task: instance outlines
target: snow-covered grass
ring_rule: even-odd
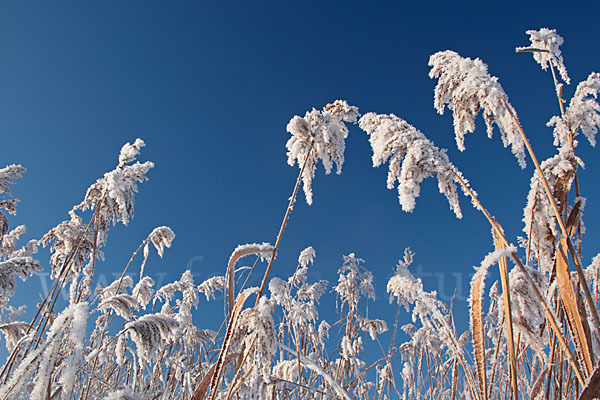
[[[481,111],[490,137],[497,126],[505,147],[509,146],[523,168],[528,157],[536,168],[523,214],[524,237],[509,240],[468,183],[466,177],[426,135],[400,117],[369,112],[361,116],[358,108],[340,100],[291,119],[286,129],[291,135],[287,145],[289,165],[298,165],[299,173],[275,243],[236,245],[223,274],[198,283],[188,270],[177,281],[158,287],[143,271],[152,245],[161,257],[176,235],[165,225],[154,229],[133,254],[119,279],[103,287],[91,288],[96,260],[101,259],[109,228],[118,223],[127,224],[134,212],[134,195],[153,163],[135,161],[145,144],[140,138],[123,146],[116,167],[90,186],[83,201],[70,211],[70,219],[56,226],[40,239],[18,246],[24,227],[9,228],[5,215],[0,210],[0,326],[9,354],[0,371],[0,398],[5,399],[299,399],[419,399],[600,398],[600,322],[598,318],[600,255],[586,269],[581,259],[582,214],[585,202],[578,185],[578,168],[583,162],[576,153],[580,133],[593,145],[600,121],[600,105],[596,102],[600,84],[600,74],[593,73],[579,86],[569,103],[562,98],[562,83],[569,80],[559,47],[564,41],[554,30],[529,31],[531,45],[517,50],[531,53],[544,70],[550,68],[561,112],[548,123],[554,127],[556,154],[539,163],[505,91],[481,60],[465,58],[449,50],[430,56],[430,77],[438,79],[434,102],[437,112],[452,111],[457,145],[465,151],[464,134],[475,131],[476,118]],[[373,151],[373,166],[389,163],[387,188],[397,187],[400,205],[407,212],[414,208],[423,179],[435,176],[456,217],[462,218],[458,192],[462,191],[490,225],[495,251],[485,257],[473,276],[469,301],[470,328],[460,333],[455,326],[451,306],[439,300],[409,269],[415,255],[407,248],[387,286],[391,302],[398,303],[395,320],[371,319],[368,302],[375,298],[372,274],[355,254],[344,256],[335,285],[307,280],[316,252],[310,247],[301,252],[295,272],[286,279],[269,276],[301,183],[308,203],[314,202],[311,187],[320,160],[327,174],[334,168],[342,173],[347,125],[355,123],[368,134]],[[53,285],[31,321],[19,321],[23,308],[9,303],[17,288],[15,276],[25,279],[43,268],[34,258],[39,246],[49,247]],[[219,291],[226,296],[224,322],[218,331],[204,329],[191,312],[202,301],[212,301]],[[13,164],[0,171],[0,208],[14,215],[17,205],[9,190],[26,170]],[[236,270],[237,261],[246,256],[268,263],[259,288],[245,286],[254,268]],[[329,323],[319,318],[319,299],[332,287],[340,318]],[[498,265],[500,280],[485,290],[488,271]],[[412,323],[399,327],[399,314],[404,310],[412,315]],[[364,355],[368,340],[380,348],[380,355]],[[63,290],[70,293],[65,308],[58,309],[57,300]],[[140,272],[128,270],[137,257],[142,258]],[[84,222],[82,213],[89,209],[92,218]]]

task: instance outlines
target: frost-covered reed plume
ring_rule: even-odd
[[[446,196],[452,210],[458,218],[462,218],[456,187],[461,177],[463,182],[465,181],[461,174],[449,160],[445,151],[438,148],[417,129],[400,118],[394,115],[380,115],[373,113],[367,113],[359,121],[360,128],[367,132],[373,151],[373,166],[377,167],[388,161],[389,167],[387,182],[388,189],[392,189],[397,181],[398,187],[399,201],[404,211],[412,212],[415,206],[416,200],[420,193],[420,185],[423,180],[435,174],[437,178],[439,191]]]
[[[296,400],[369,399],[501,399],[600,398],[600,341],[598,313],[600,293],[600,254],[586,267],[582,265],[584,188],[579,186],[578,174],[583,162],[576,153],[581,133],[593,147],[600,122],[600,74],[593,73],[579,84],[568,104],[563,98],[563,83],[570,82],[560,49],[564,41],[554,30],[527,31],[532,44],[516,50],[531,53],[544,70],[550,68],[561,113],[547,123],[553,129],[555,152],[539,163],[514,109],[496,77],[491,76],[482,60],[470,59],[448,50],[430,56],[430,77],[438,79],[433,103],[438,112],[453,111],[455,139],[460,150],[466,150],[465,134],[476,131],[475,123],[481,111],[489,136],[497,125],[505,147],[509,146],[523,168],[527,152],[535,167],[523,215],[525,237],[512,240],[522,248],[511,245],[500,225],[443,150],[438,148],[424,133],[394,114],[365,113],[359,120],[358,109],[341,100],[292,118],[288,125],[287,162],[301,168],[275,243],[252,243],[234,246],[230,259],[223,262],[223,274],[196,283],[193,272],[187,270],[176,280],[158,287],[148,272],[152,267],[151,246],[161,258],[176,236],[168,226],[159,226],[143,238],[118,279],[92,289],[96,265],[106,248],[109,228],[119,222],[127,225],[133,216],[135,192],[153,164],[135,161],[145,143],[139,139],[122,147],[117,166],[88,188],[84,200],[69,212],[69,217],[41,238],[18,246],[24,227],[10,229],[5,211],[14,215],[16,202],[9,189],[26,170],[15,164],[0,170],[0,328],[9,354],[0,373],[0,398],[141,400],[152,399],[225,400],[234,399]],[[310,279],[312,269],[320,268],[313,246],[301,251],[294,271],[287,279],[268,277],[301,181],[308,204],[312,204],[312,182],[320,159],[326,173],[343,168],[347,123],[357,123],[366,132],[373,151],[372,166],[388,163],[387,188],[397,187],[400,205],[407,212],[414,210],[423,180],[433,176],[455,215],[461,217],[457,184],[491,225],[493,251],[481,251],[482,261],[473,274],[467,308],[470,324],[465,330],[455,324],[453,312],[461,303],[445,304],[410,269],[416,255],[407,248],[387,282],[387,292],[398,311],[393,321],[372,305],[377,299],[373,275],[354,252],[342,257],[336,284]],[[15,277],[24,279],[44,268],[33,257],[39,244],[50,247],[50,268],[53,285],[31,321],[22,321],[24,307],[9,304],[18,286]],[[224,301],[222,326],[195,311],[203,301]],[[261,261],[268,261],[260,288],[245,286]],[[318,305],[329,296],[335,299],[336,311],[323,314]],[[69,291],[68,302],[57,301],[62,290]],[[500,280],[486,284],[494,275],[497,264]]]
[[[302,177],[304,193],[308,204],[312,204],[313,199],[312,184],[316,170],[317,162],[321,159],[326,175],[330,173],[335,162],[337,174],[341,174],[344,161],[345,141],[349,131],[344,122],[355,123],[360,114],[357,107],[351,106],[345,101],[338,100],[333,103],[327,105],[321,110],[314,109],[307,111],[304,117],[294,116],[287,125],[287,131],[292,135],[286,144],[287,150],[288,164],[292,166],[296,164],[303,170]]]

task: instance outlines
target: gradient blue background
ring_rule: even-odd
[[[146,271],[158,281],[173,281],[190,267],[199,281],[224,271],[230,252],[240,243],[274,241],[298,171],[285,163],[286,124],[293,115],[341,98],[367,112],[395,113],[416,126],[440,147],[447,148],[450,157],[471,182],[486,207],[499,219],[512,243],[522,232],[522,212],[533,167],[521,170],[509,150],[503,148],[498,134],[489,141],[480,117],[477,132],[466,137],[466,153],[456,150],[451,115],[439,116],[432,107],[435,82],[428,77],[428,57],[436,51],[451,49],[471,58],[481,57],[506,90],[541,160],[553,154],[551,129],[544,126],[550,117],[559,112],[549,72],[543,72],[529,54],[515,54],[514,47],[529,44],[525,29],[554,28],[564,37],[563,54],[573,83],[564,90],[569,99],[578,83],[600,67],[597,24],[599,7],[597,2],[525,2],[503,1],[441,2],[397,2],[313,1],[298,2],[188,1],[157,1],[47,2],[3,1],[0,5],[0,164],[20,163],[29,170],[13,189],[20,200],[17,217],[9,217],[10,225],[27,224],[28,238],[37,238],[69,216],[66,211],[81,200],[88,186],[115,166],[120,146],[140,136],[147,144],[139,158],[157,164],[137,194],[135,216],[128,227],[118,226],[110,230],[105,261],[96,268],[100,280],[120,273],[137,246],[155,226],[169,225],[178,236],[162,260],[152,253]],[[456,220],[433,179],[425,182],[414,213],[403,213],[395,192],[385,189],[387,166],[373,170],[367,136],[354,125],[350,130],[342,176],[325,176],[320,165],[314,184],[314,206],[307,206],[302,193],[292,214],[272,274],[284,278],[294,270],[299,251],[312,244],[318,255],[309,279],[327,279],[334,285],[343,255],[354,251],[374,274],[378,301],[370,316],[393,320],[394,308],[387,305],[386,284],[406,246],[416,253],[414,270],[423,275],[425,284],[447,301],[457,289],[459,323],[465,328],[465,303],[471,271],[493,247],[489,225],[462,195],[463,220]],[[599,250],[600,204],[598,151],[582,140],[578,150],[588,167],[579,175],[583,195],[587,197],[583,259],[585,266]],[[222,317],[222,303],[203,303],[198,324],[203,328],[216,328]],[[16,302],[32,303],[43,282],[35,277],[17,288]],[[333,295],[324,304],[325,318],[332,319]],[[265,265],[261,266],[252,283],[257,285]],[[47,249],[38,258],[47,260]]]

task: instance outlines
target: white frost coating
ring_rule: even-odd
[[[28,329],[30,325],[24,322],[14,321],[0,324],[0,332],[4,335],[6,347],[9,353],[13,350],[15,346]]]
[[[22,177],[22,174],[26,172],[26,169],[20,165],[12,164],[0,169],[0,194],[5,193],[10,194],[10,185],[15,184],[16,180]]]
[[[254,254],[258,255],[263,262],[265,259],[269,259],[275,247],[269,243],[265,243],[259,244],[255,243],[240,245],[238,245],[231,255],[228,264],[228,269],[231,269],[240,258],[250,255]]]
[[[137,161],[132,164],[128,164],[134,161],[139,152],[141,146],[135,147],[135,143],[130,149],[127,143],[124,147],[125,151],[125,155],[122,153],[119,158],[120,163],[115,169],[104,174],[104,177],[99,179],[88,188],[84,200],[78,205],[73,208],[73,211],[93,209],[100,200],[104,204],[99,213],[99,219],[106,224],[120,222],[126,226],[133,215],[134,207],[134,196],[137,191],[137,184],[147,180],[146,174],[155,165],[151,162],[147,162],[141,163]],[[104,236],[104,232],[108,227],[106,225],[106,229],[102,230],[102,236]]]
[[[45,248],[48,244],[52,243],[50,250],[52,254],[50,258],[52,266],[51,278],[58,277],[66,260],[70,259],[68,277],[79,272],[81,269],[90,258],[94,248],[94,234],[76,213],[70,211],[70,219],[62,222],[48,232],[41,238],[40,242]],[[71,254],[77,246],[79,250],[74,257],[69,258]],[[98,252],[100,258],[102,253]]]
[[[115,280],[108,286],[102,290],[101,297],[102,300],[105,300],[116,295],[126,292],[125,288],[132,287],[133,281],[131,277],[126,274],[122,279],[120,278]],[[116,292],[118,287],[118,293]]]
[[[399,201],[404,211],[412,212],[415,206],[416,199],[420,193],[420,184],[426,178],[436,175],[438,182],[438,189],[448,200],[450,207],[458,218],[462,218],[456,187],[456,180],[454,173],[460,176],[466,182],[460,173],[449,160],[444,150],[440,150],[417,129],[402,119],[392,114],[383,114],[367,113],[359,120],[359,126],[368,134],[373,153],[372,159],[374,168],[389,161],[389,170],[387,180],[387,189],[392,189],[397,181],[398,187]]]
[[[439,78],[435,90],[434,105],[439,114],[443,114],[446,104],[453,114],[455,137],[459,150],[465,151],[464,138],[466,133],[474,132],[476,115],[482,110],[487,130],[488,137],[492,137],[494,123],[499,127],[504,148],[511,144],[511,149],[521,167],[525,169],[525,161],[524,142],[512,118],[511,113],[516,117],[516,112],[508,101],[508,97],[499,83],[497,78],[489,75],[486,64],[479,59],[464,58],[455,52],[449,50],[433,54],[429,60],[429,64],[432,68],[429,74],[430,78]]]
[[[411,336],[411,340],[403,344],[399,348],[403,357],[406,361],[404,367],[408,375],[402,374],[405,384],[410,383],[413,378],[412,374],[415,370],[417,357],[423,350],[433,354],[439,354],[443,351],[447,352],[450,359],[455,361],[463,350],[454,330],[450,328],[448,310],[444,304],[438,299],[436,291],[428,292],[424,290],[421,279],[415,278],[408,269],[413,255],[408,248],[404,260],[400,261],[393,277],[388,281],[387,290],[390,295],[390,304],[395,297],[399,304],[404,306],[410,312],[410,305],[413,304],[412,317],[413,323],[421,322],[420,329],[413,325],[406,325],[401,328]]]
[[[368,319],[358,315],[357,319],[359,326],[360,330],[369,333],[372,340],[376,340],[377,336],[389,330],[387,324],[384,320],[376,319]]]
[[[98,309],[103,310],[107,309],[111,309],[118,315],[127,320],[131,319],[133,310],[138,308],[139,304],[136,298],[128,294],[119,294],[108,298],[104,300],[98,305]]]
[[[538,302],[533,289],[523,273],[519,268],[514,267],[509,274],[511,307],[513,315],[513,325],[516,333],[520,333],[523,345],[528,345],[537,350],[542,357],[546,357],[543,349],[549,344],[547,335],[543,335],[543,328],[546,323],[546,317],[545,312],[540,303]],[[529,267],[525,267],[536,285],[540,293],[548,293],[548,280],[545,275],[538,270]],[[500,309],[503,309],[503,299],[501,295],[498,300]],[[554,316],[557,321],[559,319]]]
[[[305,366],[321,376],[335,392],[339,396],[347,400],[352,400],[348,393],[324,370],[319,366],[309,359],[301,355],[299,355],[300,360]],[[278,343],[279,347],[286,351],[294,356],[298,357],[296,351],[281,343]]]
[[[564,65],[560,47],[564,42],[563,38],[557,34],[555,29],[542,28],[538,31],[534,30],[527,30],[526,32],[529,36],[531,46],[527,47],[517,47],[516,52],[531,51],[536,62],[541,65],[542,69],[546,70],[550,64],[557,68],[563,80],[569,85],[570,81],[567,71]]]
[[[142,398],[130,389],[124,388],[125,389],[120,389],[110,393],[105,397],[104,396],[103,400],[142,400]]]
[[[595,147],[596,141],[596,136],[600,122],[600,106],[597,101],[598,93],[600,90],[600,74],[593,71],[586,80],[579,83],[574,95],[565,111],[565,119],[558,116],[552,117],[547,125],[554,126],[554,145],[559,146],[570,145],[569,136],[572,132],[574,138],[578,135],[580,130],[588,140],[591,145]],[[577,146],[577,141],[574,141],[573,145]]]
[[[281,306],[289,316],[290,323],[294,325],[307,327],[312,322],[316,322],[319,316],[317,306],[320,298],[325,292],[327,285],[327,281],[322,280],[311,284],[307,282],[309,255],[311,259],[315,256],[313,248],[309,247],[302,251],[299,257],[299,266],[292,276],[288,278],[287,282],[278,278],[274,278],[269,282],[268,287],[270,294],[270,300],[276,304]],[[306,265],[302,266],[304,262]]]
[[[226,287],[226,281],[224,276],[215,276],[206,280],[198,286],[198,291],[202,293],[206,296],[207,301],[215,298],[215,293],[224,291]]]
[[[21,280],[25,281],[27,277],[43,269],[39,262],[31,257],[14,257],[0,263],[0,306],[4,307],[8,301],[8,299],[14,295],[16,285],[15,276],[18,276]]]
[[[537,255],[542,271],[548,272],[553,268],[556,240],[560,235],[555,214],[549,201],[542,181],[536,170],[532,176],[523,219],[525,225],[523,231],[530,240],[533,253]],[[542,162],[541,168],[550,187],[555,191],[562,186],[569,185],[575,174],[578,159],[574,155],[569,147],[561,147],[558,154]],[[559,206],[561,199],[557,199]]]
[[[10,185],[15,184],[16,180],[20,178],[26,169],[20,165],[11,164],[0,170],[0,196],[4,193],[9,197],[7,199],[3,199],[4,196],[0,197],[0,210],[3,209],[7,210],[11,214],[16,214],[16,204],[19,200],[11,198]],[[0,243],[1,245],[3,235],[7,233],[8,229],[8,225],[2,211],[0,211]]]
[[[152,278],[148,277],[143,277],[136,285],[133,289],[132,293],[135,298],[143,309],[146,309],[147,305],[152,298],[154,282]]]
[[[161,314],[147,314],[132,322],[126,323],[125,328],[136,345],[138,357],[142,360],[149,361],[156,358],[160,353],[161,349],[172,340],[176,338],[174,334],[179,326],[179,324],[175,318]]]
[[[169,227],[165,226],[161,226],[154,229],[148,237],[148,240],[153,244],[161,258],[163,257],[165,247],[170,248],[172,242],[175,237],[174,232]]]
[[[88,316],[88,302],[82,302],[69,307],[72,311],[72,318],[71,331],[68,337],[70,351],[67,356],[62,362],[63,369],[58,382],[62,385],[63,393],[66,399],[70,397],[75,385],[76,376],[83,350],[84,344],[86,337],[86,328]]]
[[[490,266],[494,265],[496,263],[503,257],[510,257],[511,254],[517,252],[517,248],[513,245],[511,245],[505,248],[496,250],[488,254],[482,261],[479,267],[474,267],[476,271],[471,280],[471,289],[473,286],[473,282],[477,281],[481,276],[485,277]],[[474,294],[477,296],[482,298],[484,290],[484,285],[482,283],[480,286],[480,293]],[[472,307],[473,293],[471,293],[468,300],[470,307]]]
[[[483,298],[485,285],[484,286],[485,280],[489,267],[495,264],[503,257],[509,257],[512,253],[516,253],[517,249],[513,244],[505,248],[496,250],[488,254],[482,261],[479,267],[474,267],[476,272],[472,277],[470,284],[471,289],[468,301],[469,307],[472,311],[473,305],[473,298]],[[471,331],[473,331],[474,322],[473,319],[473,313],[470,311],[470,321]],[[481,279],[481,282],[478,286],[478,292],[474,294],[473,290],[476,286],[476,282]]]
[[[83,349],[83,343],[88,314],[88,305],[86,301],[78,304],[72,304],[59,314],[53,322],[47,335],[46,342],[33,378],[33,388],[29,398],[32,400],[41,400],[46,399],[46,390],[49,382],[56,367],[57,359],[61,345],[64,340],[68,341],[67,348],[72,348],[72,352],[63,361],[64,369],[58,381],[65,385],[65,389],[68,394],[71,391],[74,383],[77,365],[81,357],[81,353]],[[27,359],[25,359],[17,370],[13,376],[16,377],[22,367],[26,367]],[[27,382],[27,377],[23,379]]]
[[[301,267],[307,267],[309,263],[313,264],[316,253],[312,246],[310,246],[302,250],[302,251],[299,256],[298,261]]]
[[[120,152],[119,159],[119,165],[123,165],[133,161],[139,153],[141,148],[145,146],[144,140],[137,138],[132,146],[128,141],[122,148]]]
[[[351,309],[355,309],[362,295],[368,298],[375,299],[375,294],[372,282],[373,278],[372,273],[368,271],[361,265],[365,260],[356,257],[354,253],[351,253],[347,256],[343,256],[344,262],[338,271],[338,284],[333,288],[343,303],[348,303]]]
[[[23,225],[19,225],[9,232],[8,231],[8,224],[9,223],[5,222],[4,228],[7,231],[2,235],[0,235],[0,258],[5,257],[11,257],[12,253],[16,251],[17,247],[17,243],[21,235],[23,235],[26,231],[26,227]],[[6,222],[4,215],[0,210],[0,231],[3,227],[3,217]]]
[[[286,144],[288,163],[291,167],[297,163],[300,169],[307,162],[302,176],[304,193],[308,204],[312,204],[312,181],[315,175],[317,161],[321,159],[326,174],[330,173],[335,162],[337,169],[337,174],[341,173],[344,160],[345,142],[349,131],[343,122],[355,123],[359,115],[358,107],[350,106],[346,101],[338,100],[333,103],[326,105],[322,111],[314,109],[307,112],[304,117],[294,116],[287,125],[287,131],[292,135]]]

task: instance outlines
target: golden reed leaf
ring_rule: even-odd
[[[567,238],[563,237],[560,242],[556,257],[556,276],[561,300],[567,319],[578,357],[583,362],[584,372],[584,377],[589,376],[593,368],[593,362],[589,334],[589,327],[586,320],[582,318],[577,302],[570,275],[568,257],[568,247]]]

